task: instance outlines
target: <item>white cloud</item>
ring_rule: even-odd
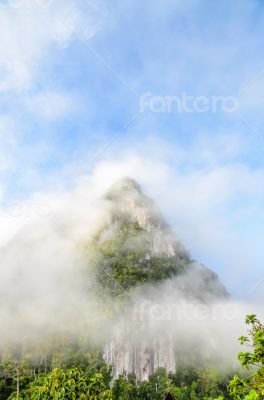
[[[26,105],[30,112],[34,114],[38,119],[44,118],[46,121],[50,121],[65,117],[70,114],[76,110],[76,101],[74,101],[74,96],[67,93],[61,93],[49,91],[45,91],[36,95],[32,95],[25,100]]]
[[[53,60],[58,56],[58,52],[64,52],[63,48],[68,46],[73,40],[80,36],[88,41],[96,30],[103,14],[98,2],[85,1],[81,4],[73,0],[12,0],[4,1],[0,0],[0,93],[3,106],[0,115],[0,172],[15,170],[24,170],[24,175],[28,174],[24,159],[28,159],[31,170],[33,164],[41,160],[36,160],[36,155],[43,160],[51,143],[36,142],[35,123],[52,122],[65,117],[76,111],[79,104],[76,94],[64,87],[57,88],[53,79],[49,74],[54,71]],[[11,179],[7,175],[2,181],[2,190],[6,192],[6,179]],[[29,152],[29,146],[34,147],[34,151]],[[40,155],[40,149],[45,151]],[[30,139],[34,133],[34,140]]]
[[[69,1],[50,1],[48,7],[38,6],[44,2],[32,0],[29,2],[8,2],[5,8],[2,4],[0,15],[0,91],[17,90],[19,91],[31,88],[35,80],[41,72],[43,67],[43,63],[51,51],[53,46],[67,46],[70,41],[77,35],[81,35],[87,39],[94,34],[94,26],[99,21],[94,21],[89,13],[91,8],[87,2],[81,8],[77,2]]]

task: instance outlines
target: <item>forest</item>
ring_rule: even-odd
[[[12,353],[2,353],[0,368],[0,400],[144,400],[163,400],[169,392],[177,399],[182,400],[216,399],[253,400],[264,400],[264,324],[253,314],[246,317],[247,333],[239,338],[244,351],[238,353],[238,359],[241,365],[241,369],[234,371],[218,369],[209,365],[182,365],[173,373],[160,368],[150,375],[148,380],[139,382],[133,373],[118,378],[113,381],[111,366],[105,363],[101,353],[96,351],[86,353],[76,344],[68,347],[60,345],[57,350],[38,349],[33,353],[24,352],[22,348],[13,349]],[[40,358],[35,358],[38,353]]]

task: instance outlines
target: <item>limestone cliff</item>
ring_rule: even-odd
[[[138,183],[128,177],[114,184],[105,195],[105,200],[109,209],[109,218],[94,237],[90,247],[94,257],[107,274],[103,274],[101,269],[98,274],[98,280],[105,294],[106,292],[115,299],[127,299],[129,294],[134,297],[139,296],[141,300],[159,297],[161,292],[160,285],[165,285],[163,290],[173,293],[178,298],[207,304],[218,299],[224,299],[228,296],[226,290],[215,273],[196,261],[192,260],[189,254],[165,220],[155,203],[143,193]],[[123,315],[117,324],[113,333],[113,339],[105,346],[104,353],[105,360],[113,366],[114,377],[131,372],[135,373],[138,379],[147,379],[148,375],[160,367],[164,367],[169,371],[174,371],[179,360],[179,354],[183,349],[182,345],[170,329],[168,324],[168,329],[162,324],[158,331],[152,327],[151,322],[147,320],[145,314],[140,320],[136,330],[125,335],[124,339],[118,340],[124,330],[127,323],[127,315]],[[133,320],[133,307],[127,307],[125,313],[130,314]],[[159,295],[155,296],[155,289]]]

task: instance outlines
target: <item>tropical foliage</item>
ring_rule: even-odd
[[[149,254],[150,250],[153,245],[153,239],[147,231],[139,226],[138,222],[134,222],[124,219],[120,221],[120,217],[116,227],[114,223],[103,228],[86,247],[87,251],[92,255],[92,264],[98,272],[98,280],[105,291],[115,295],[120,293],[120,288],[117,284],[121,285],[124,289],[128,290],[145,282],[154,282],[163,280],[179,274],[183,273],[190,261],[187,257],[185,253],[175,256],[156,256]],[[106,274],[101,272],[106,270]]]
[[[247,336],[241,336],[239,340],[241,344],[247,347],[247,351],[241,352],[238,354],[238,358],[241,364],[250,374],[243,378],[236,375],[230,383],[229,387],[230,393],[234,399],[240,400],[245,398],[251,400],[264,399],[264,325],[257,319],[256,315],[252,314],[247,316],[246,323],[249,327],[249,331]]]
[[[135,400],[163,400],[168,391],[179,400],[208,400],[212,399],[257,400],[264,400],[264,327],[254,314],[246,317],[246,323],[249,327],[248,335],[239,337],[241,344],[248,347],[247,351],[239,352],[238,359],[248,373],[243,376],[235,375],[231,381],[231,372],[218,371],[214,368],[187,364],[179,367],[175,373],[169,373],[162,367],[149,376],[148,381],[138,382],[134,374],[120,377],[113,381],[111,367],[105,364],[101,354],[95,351],[91,353],[84,353],[77,349],[66,347],[62,349],[48,353],[42,353],[41,361],[37,363],[37,358],[28,352],[24,354],[20,352],[16,357],[9,354],[2,355],[0,365],[0,400],[8,400]]]

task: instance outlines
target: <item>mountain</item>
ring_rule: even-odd
[[[229,299],[225,288],[215,273],[192,258],[162,215],[155,202],[144,194],[137,182],[129,178],[124,178],[113,185],[102,198],[85,208],[85,199],[80,202],[79,197],[71,197],[70,205],[39,222],[32,222],[24,226],[6,246],[0,249],[2,267],[1,271],[0,294],[4,301],[0,309],[2,323],[0,353],[7,352],[20,359],[21,354],[31,353],[33,359],[45,369],[47,361],[50,367],[72,365],[72,352],[86,358],[87,352],[103,351],[105,362],[113,366],[113,378],[133,372],[138,380],[143,380],[160,367],[172,372],[187,359],[196,364],[202,358],[208,360],[210,356],[209,345],[213,348],[212,354],[216,353],[218,336],[221,340],[218,348],[222,348],[223,339],[221,322],[211,327],[199,313],[207,312],[207,307]]]
[[[104,198],[109,210],[109,219],[99,230],[88,247],[96,261],[102,268],[99,272],[98,278],[103,288],[110,291],[115,295],[122,294],[122,289],[129,290],[147,283],[156,283],[176,277],[185,276],[191,273],[200,279],[195,279],[195,291],[192,282],[185,281],[181,289],[188,296],[192,295],[202,300],[208,297],[227,297],[227,292],[215,273],[201,264],[194,261],[184,247],[166,221],[154,201],[147,197],[142,191],[138,183],[131,178],[124,178],[117,182],[109,189]],[[102,269],[107,273],[102,275]]]
[[[52,337],[73,336],[77,340],[81,332],[85,332],[87,347],[95,345],[103,350],[106,362],[113,366],[113,377],[134,372],[139,380],[145,379],[159,367],[164,367],[169,371],[175,369],[181,355],[194,354],[201,346],[181,332],[196,331],[193,327],[184,329],[185,322],[178,318],[178,313],[182,312],[181,303],[209,305],[228,298],[226,290],[215,273],[201,264],[193,260],[163,216],[155,202],[144,194],[137,182],[129,178],[124,178],[113,185],[98,202],[104,211],[100,217],[101,224],[87,243],[85,234],[81,234],[80,245],[76,250],[75,244],[68,240],[68,234],[76,225],[68,221],[64,226],[59,217],[45,220],[39,225],[26,226],[1,252],[1,260],[3,265],[2,280],[0,291],[2,298],[8,299],[7,307],[0,309],[4,322],[6,342],[10,339],[17,340],[17,331],[20,339],[30,331],[30,336],[41,341],[44,335],[48,343]],[[177,320],[168,320],[167,315],[159,315],[159,310],[166,314],[168,308],[172,315],[176,314]],[[16,330],[9,320],[16,320]],[[71,208],[75,211],[77,203],[73,203]],[[90,214],[84,223],[89,223]],[[200,332],[199,337],[207,337]],[[15,318],[9,319],[14,314]]]
[[[168,305],[175,314],[183,311],[179,308],[182,303],[208,305],[228,299],[227,291],[215,273],[201,264],[193,260],[162,215],[155,202],[145,195],[137,182],[129,178],[124,178],[113,185],[104,196],[104,202],[109,211],[108,219],[101,227],[87,247],[97,267],[97,277],[102,293],[126,304],[112,332],[112,339],[105,345],[104,354],[106,362],[112,365],[114,378],[134,372],[138,380],[144,380],[158,368],[163,367],[170,371],[175,371],[182,358],[190,357],[192,362],[197,363],[201,356],[206,358],[208,356],[199,339],[197,343],[195,331],[191,340],[183,334],[186,321],[170,319],[148,315],[158,310],[167,311]],[[207,330],[204,334],[200,333],[206,343],[211,341]],[[188,330],[196,329],[190,325]],[[132,305],[126,305],[131,299]],[[153,305],[147,310],[149,304]]]

